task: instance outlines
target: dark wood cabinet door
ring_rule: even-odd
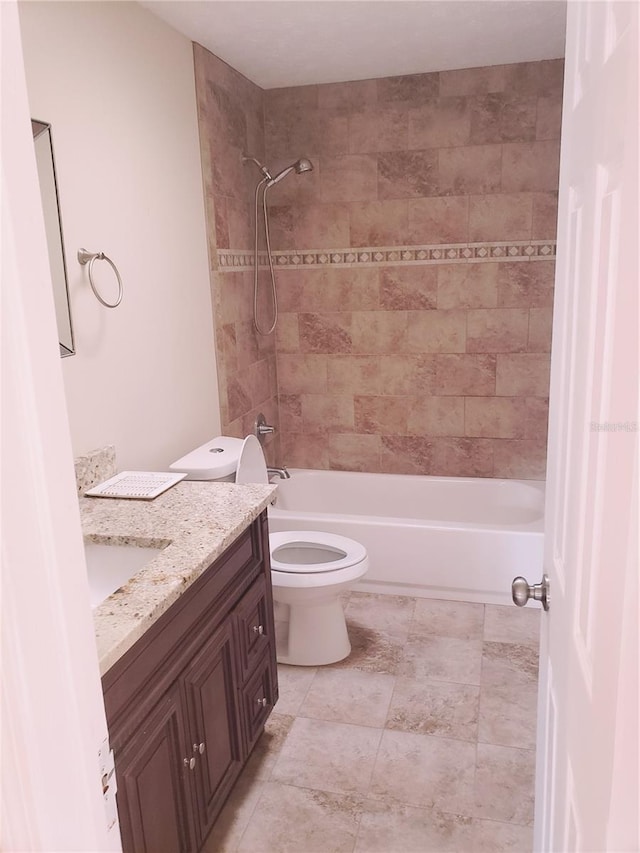
[[[277,683],[274,678],[274,669],[270,653],[265,655],[258,663],[254,672],[242,689],[243,719],[246,749],[248,753],[252,750],[260,735],[277,699]]]
[[[236,615],[238,627],[240,674],[243,682],[252,671],[260,658],[264,655],[271,644],[275,644],[273,615],[272,606],[267,593],[267,583],[264,576],[256,581],[244,596],[241,602],[236,609]]]
[[[177,685],[166,693],[150,714],[121,747],[114,745],[115,761],[118,789],[117,797],[123,849],[127,853],[190,853],[196,849],[194,827],[191,820],[189,774],[195,772],[187,766],[191,756],[184,741],[185,728],[179,692]]]
[[[240,771],[244,760],[237,706],[237,685],[234,664],[234,645],[231,619],[226,621],[204,644],[184,673],[182,680],[188,710],[189,728],[192,737],[191,754],[196,758],[195,777],[195,794],[199,842],[206,838]]]

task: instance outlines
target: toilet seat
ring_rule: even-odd
[[[363,562],[367,557],[366,549],[360,543],[346,537],[326,532],[289,530],[285,532],[271,533],[269,537],[270,545],[272,570],[286,574],[326,574],[353,567]],[[304,553],[305,549],[316,555],[320,552],[323,558],[319,561],[306,561]],[[292,551],[294,556],[301,556],[301,560],[285,560],[287,550]]]

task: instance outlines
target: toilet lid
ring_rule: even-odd
[[[269,534],[272,569],[279,572],[300,574],[315,573],[326,573],[354,566],[367,558],[366,550],[362,544],[346,537],[319,531],[287,531]]]
[[[237,468],[235,482],[239,484],[268,484],[269,482],[265,458],[260,443],[255,435],[250,435],[245,438],[240,453]]]

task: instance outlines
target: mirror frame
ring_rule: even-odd
[[[31,122],[45,224],[59,340],[60,355],[64,357],[75,354],[74,338],[71,317],[68,282],[64,248],[63,233],[51,129],[50,123],[32,119]]]

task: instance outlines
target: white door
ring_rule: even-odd
[[[638,552],[637,548],[638,330],[638,4],[634,2],[568,2],[568,10],[553,351],[544,569],[550,577],[551,603],[542,628],[535,836],[536,851],[638,851]]]

